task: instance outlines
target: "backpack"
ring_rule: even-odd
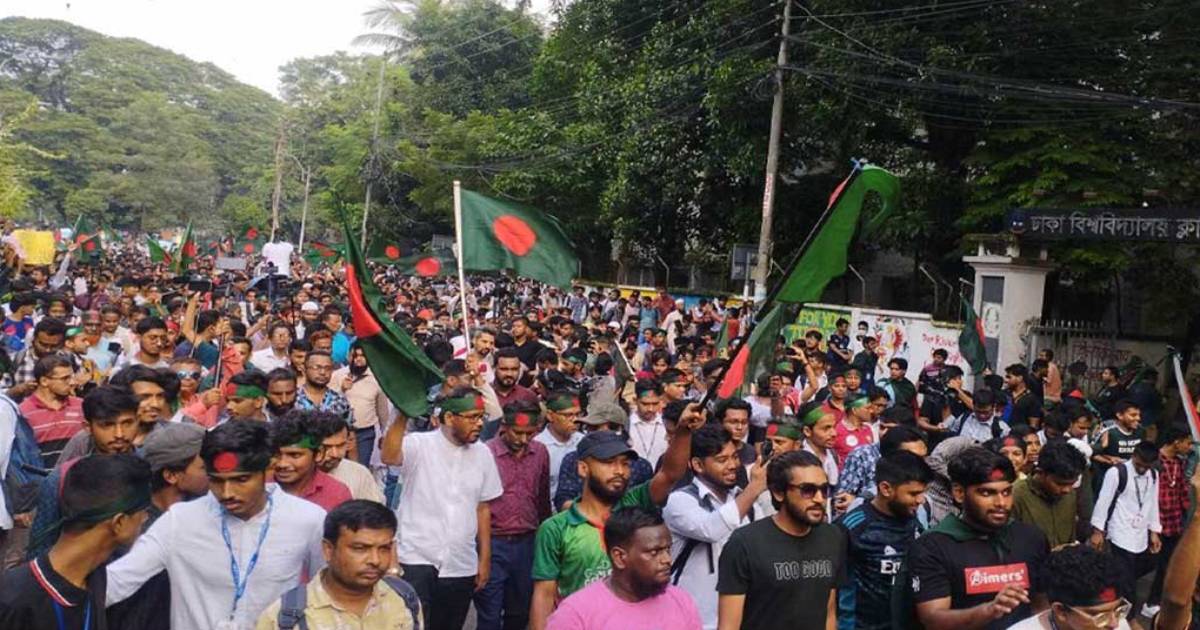
[[[688,562],[690,557],[697,547],[703,545],[707,552],[709,573],[713,575],[716,571],[715,560],[711,543],[697,539],[685,538],[686,541],[679,554],[671,564],[671,585],[677,585]],[[707,495],[702,500],[699,496],[699,489],[693,482],[677,490],[696,498],[699,505],[705,512],[714,512],[715,508]],[[749,520],[754,521],[754,510],[752,505],[748,514]]]
[[[14,436],[7,467],[0,472],[5,502],[8,510],[12,514],[24,513],[32,509],[36,503],[41,481],[49,472],[45,467],[34,432],[14,401],[4,395],[0,395],[0,405],[6,405],[14,416]]]
[[[305,611],[307,607],[307,587],[304,583],[288,591],[282,596],[280,608],[277,619],[277,624],[280,630],[292,630],[297,627],[301,630],[308,630],[308,626],[305,616]],[[383,581],[398,595],[402,598],[413,619],[413,630],[421,630],[422,622],[419,597],[411,585],[398,576],[384,576]]]
[[[1105,529],[1106,535],[1109,530],[1109,523],[1115,511],[1118,499],[1126,489],[1128,484],[1128,471],[1126,465],[1123,463],[1116,466],[1118,477],[1118,485],[1108,508],[1105,523]],[[1151,469],[1152,483],[1157,483],[1158,477],[1158,471],[1155,469]]]

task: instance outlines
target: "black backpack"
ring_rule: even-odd
[[[1105,533],[1107,534],[1109,530],[1109,524],[1114,513],[1119,498],[1127,488],[1128,482],[1128,471],[1125,462],[1116,466],[1118,477],[1118,485],[1108,508],[1105,523]],[[1157,483],[1158,477],[1158,471],[1155,469],[1151,469],[1152,483]],[[1156,496],[1153,500],[1157,500]]]
[[[671,585],[677,585],[690,558],[697,547],[703,545],[707,552],[708,565],[710,574],[716,573],[716,566],[711,543],[695,539],[687,538],[685,543],[680,552],[673,562],[671,568]],[[693,482],[677,489],[695,498],[701,508],[707,512],[712,512],[716,510],[709,497],[699,498],[699,489]],[[754,511],[752,506],[748,514],[749,520],[754,521]]]
[[[308,630],[305,612],[307,605],[307,585],[301,584],[288,591],[282,596],[280,608],[277,619],[277,625],[282,630],[292,630],[297,627],[301,630]],[[404,580],[395,576],[386,576],[382,579],[392,590],[402,598],[413,619],[413,630],[421,630],[422,621],[419,597],[414,589]]]

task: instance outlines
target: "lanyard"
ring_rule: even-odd
[[[52,603],[55,614],[58,630],[66,630],[65,620],[62,608],[60,604],[52,599]],[[89,599],[85,606],[85,615],[82,630],[89,630],[91,621],[92,605]]]
[[[1143,497],[1149,488],[1149,481],[1147,481],[1145,488],[1141,487],[1139,483],[1139,478],[1135,475],[1134,479],[1135,495],[1138,505],[1139,514],[1140,516],[1143,506]]]
[[[645,451],[648,458],[652,455],[652,451],[657,441],[657,430],[660,426],[656,423],[651,423],[651,438],[648,446],[647,444],[644,433],[641,426],[636,427],[638,440]]]
[[[241,576],[240,568],[237,556],[234,552],[232,545],[231,536],[223,513],[221,523],[221,531],[224,542],[230,556],[231,573],[234,587],[234,598],[231,611],[231,616],[236,612],[239,601],[244,595],[251,575],[257,563],[261,549],[270,526],[273,507],[273,495],[268,494],[267,514],[264,524],[260,529],[256,546],[246,567],[245,577]]]

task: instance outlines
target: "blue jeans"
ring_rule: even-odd
[[[357,448],[357,461],[361,464],[369,468],[375,441],[376,433],[375,427],[370,427],[366,428],[358,428],[354,429]]]
[[[533,586],[532,574],[535,534],[531,532],[527,535],[508,537],[492,536],[492,555],[489,579],[484,588],[475,594],[474,601],[477,612],[477,630],[522,630],[528,626]]]

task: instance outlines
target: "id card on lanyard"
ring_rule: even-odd
[[[230,531],[223,512],[221,520],[221,534],[229,555],[231,576],[234,588],[234,596],[229,617],[217,624],[216,630],[237,630],[235,618],[240,601],[244,596],[251,576],[257,564],[261,550],[270,527],[273,510],[273,494],[268,494],[267,511],[265,520],[259,531],[255,548],[246,566],[244,576],[235,550],[234,552]]]

